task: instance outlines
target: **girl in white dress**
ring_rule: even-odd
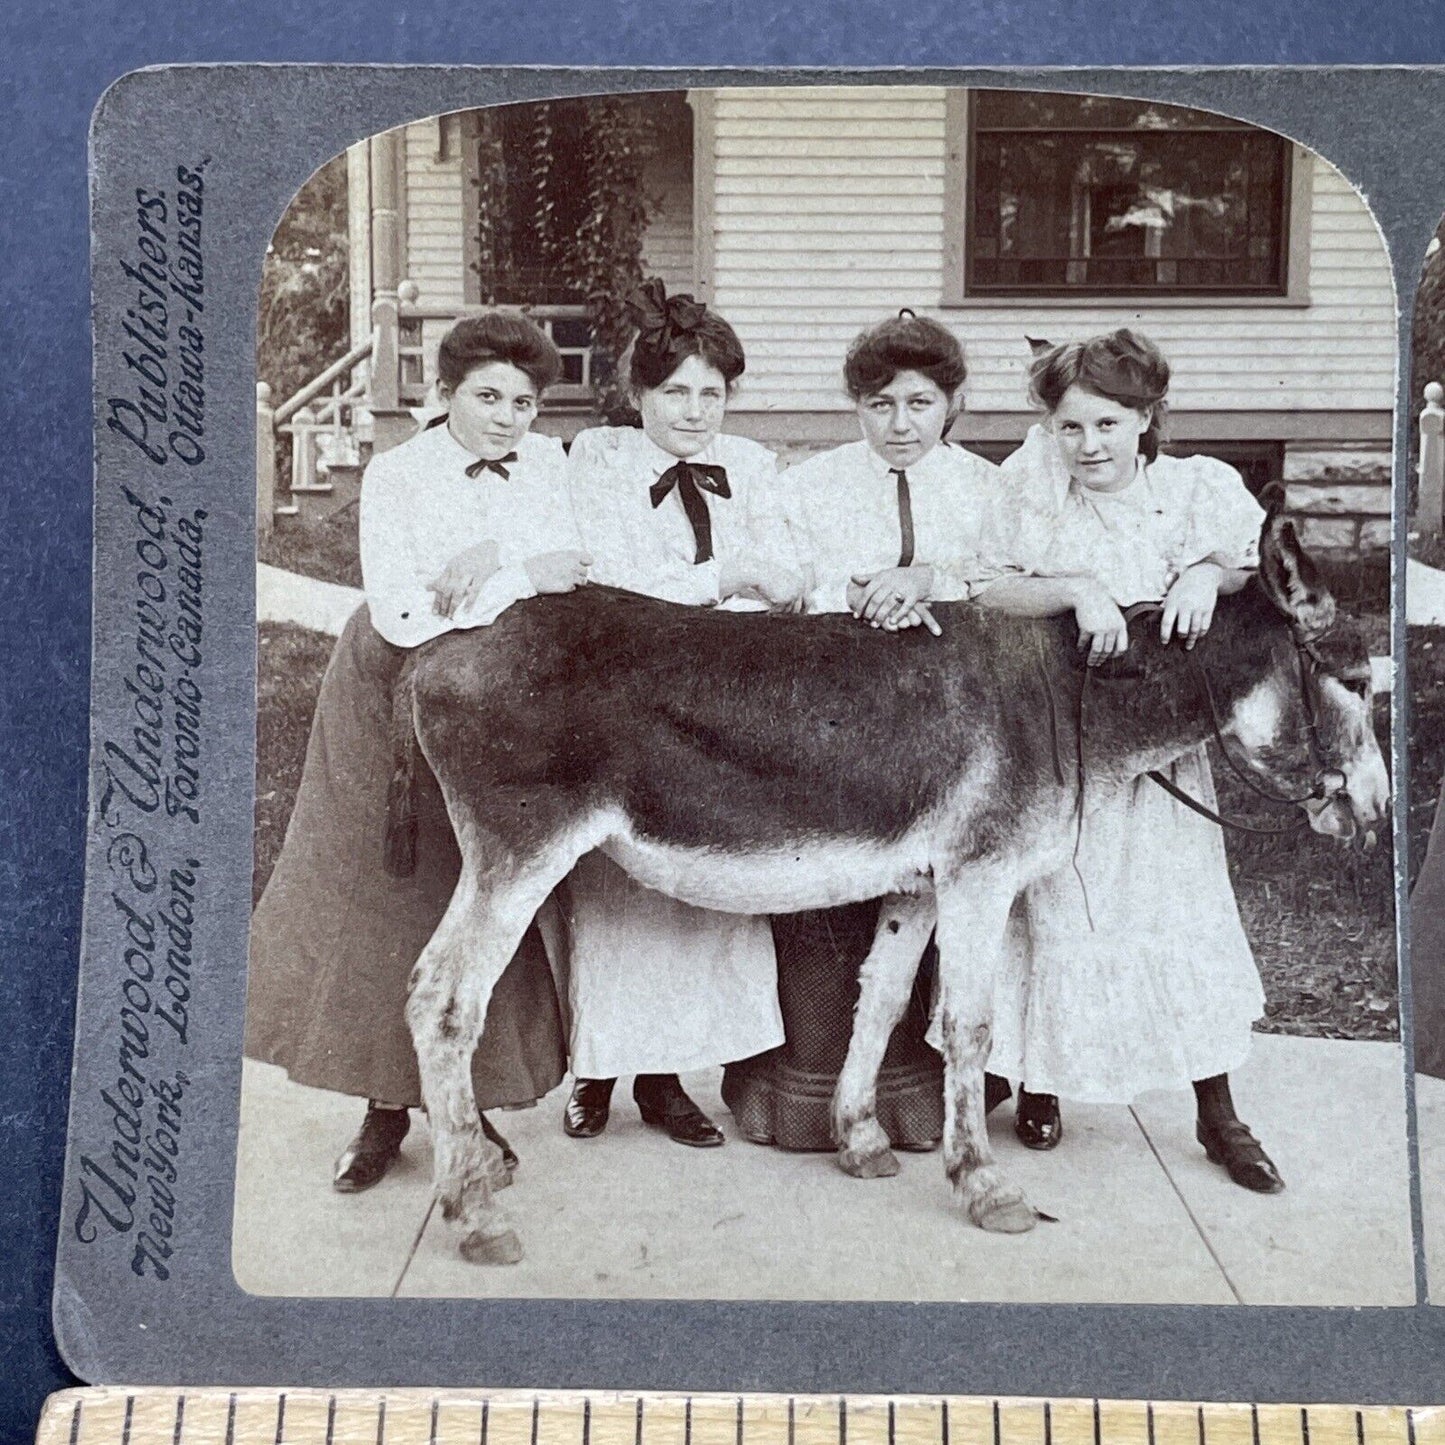
[[[668,298],[655,280],[633,302],[639,333],[624,364],[643,427],[602,427],[580,433],[570,449],[569,474],[575,518],[592,562],[591,581],[683,604],[748,609],[799,606],[802,589],[778,495],[775,456],[758,442],[720,433],[729,396],[744,367],[743,351],[731,325],[685,295]],[[606,1125],[615,1077],[630,1073],[643,1119],[685,1145],[720,1146],[725,1137],[683,1089],[676,1075],[741,1058],[782,1043],[773,946],[767,919],[698,909],[642,887],[600,852],[583,858],[567,881],[565,906],[572,942],[566,991],[571,1064],[576,1081],[563,1124],[572,1137],[595,1137]]]
[[[1270,1193],[1284,1187],[1276,1168],[1233,1108],[1227,1074],[1245,1059],[1265,997],[1232,891],[1221,831],[1145,777],[1118,791],[1086,798],[1076,862],[1030,888],[1025,899],[1030,948],[1013,953],[1023,1008],[999,1008],[990,1066],[1022,1083],[1016,1129],[1030,1147],[1052,1148],[1063,1134],[1057,1096],[1125,1103],[1144,1090],[1193,1086],[1198,1108],[1197,1135],[1207,1154],[1244,1187]],[[1128,649],[1123,608],[1139,602],[1159,602],[1161,638],[1191,649],[1209,629],[1219,594],[1239,589],[1257,566],[1262,512],[1233,468],[1207,457],[1171,459],[1157,450],[1169,378],[1168,363],[1148,339],[1125,330],[1048,351],[1031,368],[1031,394],[1049,419],[1003,467],[1020,501],[1015,560],[1034,576],[996,581],[980,593],[981,604],[1033,616],[1073,611],[1094,666]],[[1203,746],[1172,765],[1172,781],[1208,806],[1216,804],[1207,756]]]
[[[425,767],[418,776],[416,867],[404,880],[385,871],[381,844],[393,750],[392,691],[408,650],[448,631],[487,625],[512,603],[537,593],[568,591],[586,579],[586,566],[572,522],[561,444],[529,432],[543,391],[561,373],[560,357],[549,338],[521,316],[498,313],[461,321],[442,339],[438,385],[449,412],[425,430],[371,460],[362,479],[360,549],[366,601],[345,626],[323,679],[299,789],[280,856],[253,917],[246,1028],[247,1055],[285,1068],[294,1081],[370,1100],[360,1131],[335,1164],[334,1185],[342,1193],[368,1189],[384,1177],[409,1129],[408,1107],[422,1102],[416,1061],[404,1014],[409,972],[445,912],[461,862],[439,790]],[[479,1107],[531,1102],[550,1091],[564,1075],[565,1055],[556,991],[538,930],[530,929],[493,997],[472,1071]]]
[[[944,439],[962,404],[966,367],[962,346],[947,327],[906,310],[857,336],[844,362],[844,382],[859,419],[861,439],[812,456],[784,473],[795,545],[809,576],[808,610],[852,613],[863,623],[892,630],[920,626],[937,629],[928,604],[969,598],[985,570],[980,554],[997,551],[992,520],[1003,488],[996,466]],[[875,900],[840,908],[808,911],[773,920],[787,1043],[782,1050],[728,1070],[724,1095],[746,1137],[792,1149],[832,1149],[830,1097],[846,1052],[861,963],[871,944],[880,906]],[[890,1043],[877,1088],[879,1120],[896,1148],[925,1149],[937,1144],[943,1127],[941,1060],[925,1043],[926,988],[921,988]]]

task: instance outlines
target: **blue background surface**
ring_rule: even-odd
[[[7,18],[5,76],[0,88],[0,223],[7,291],[0,313],[0,347],[9,364],[0,396],[0,594],[5,615],[0,746],[6,817],[0,832],[0,1410],[0,1440],[30,1439],[44,1394],[71,1382],[50,1341],[49,1293],[65,1114],[80,912],[89,646],[91,446],[85,143],[91,109],[105,87],[128,69],[166,62],[240,60],[464,63],[848,65],[1363,63],[1439,63],[1445,59],[1445,33],[1438,7],[1422,0],[1309,8],[1281,0],[987,3],[706,3],[539,0],[519,6],[423,6],[252,0],[242,10],[208,13],[150,4],[29,4]],[[1419,165],[1438,170],[1441,157],[1422,153]]]

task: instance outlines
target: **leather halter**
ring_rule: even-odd
[[[1295,807],[1313,801],[1328,801],[1343,791],[1346,781],[1343,772],[1327,763],[1319,737],[1319,674],[1333,675],[1316,645],[1326,633],[1308,633],[1297,623],[1291,624],[1291,636],[1298,662],[1300,691],[1306,723],[1306,734],[1316,773],[1311,791],[1299,796],[1284,795],[1260,784],[1235,758],[1228,745],[1216,701],[1202,662],[1192,651],[1187,655],[1207,702],[1213,737],[1228,768],[1251,792],[1272,806]],[[1300,815],[1284,826],[1261,826],[1224,817],[1185,791],[1159,770],[1148,770],[1147,776],[1182,804],[1221,827],[1266,836],[1291,833],[1308,826],[1308,819]],[[1077,756],[1078,807],[1083,808],[1085,711],[1092,672],[1085,668],[1078,699],[1079,746]],[[1040,653],[1040,663],[1050,704],[1051,737],[1056,775],[1061,784],[1064,780],[1055,697],[1052,682]],[[1143,615],[1163,613],[1159,603],[1138,603],[1124,610],[1126,624]],[[1330,787],[1330,780],[1338,779],[1338,786]]]
[[[1347,781],[1343,773],[1327,761],[1319,738],[1319,674],[1332,675],[1316,644],[1326,633],[1309,634],[1297,622],[1291,624],[1291,638],[1296,651],[1301,702],[1305,716],[1307,741],[1316,772],[1310,792],[1293,797],[1263,786],[1234,757],[1225,738],[1219,710],[1203,664],[1192,651],[1188,656],[1207,702],[1214,741],[1233,775],[1261,800],[1273,806],[1296,807],[1314,801],[1328,802],[1343,792]],[[1297,831],[1309,824],[1305,817],[1297,817],[1289,824],[1278,827],[1262,827],[1224,817],[1190,795],[1158,770],[1150,770],[1147,775],[1178,801],[1218,825],[1243,832],[1273,836]],[[1151,605],[1142,609],[1130,609],[1126,616],[1132,619],[1140,610],[1159,611]]]

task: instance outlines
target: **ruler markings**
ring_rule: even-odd
[[[1373,1407],[1258,1403],[938,1397],[693,1395],[397,1390],[383,1396],[371,1391],[97,1388],[58,1395],[47,1409],[37,1445],[205,1445],[225,1439],[228,1445],[336,1445],[355,1445],[374,1436],[376,1445],[466,1445],[645,1445],[825,1445],[1048,1445],[1130,1445],[1429,1445],[1445,1445],[1445,1411],[1414,1406]]]

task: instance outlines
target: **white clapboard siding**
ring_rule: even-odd
[[[464,301],[464,234],[463,175],[461,157],[454,153],[438,161],[438,122],[434,118],[406,126],[405,143],[405,275],[420,287],[419,305],[460,307]]]
[[[750,361],[738,409],[773,412],[832,410],[846,408],[838,372],[847,344],[859,329],[905,306],[943,317],[965,342],[971,367],[967,402],[973,411],[1024,411],[1027,335],[1062,340],[1129,323],[1153,336],[1174,364],[1173,404],[1182,410],[1389,410],[1393,399],[1394,301],[1384,248],[1364,202],[1328,163],[1313,158],[1309,307],[1152,305],[1140,300],[1109,306],[969,305],[942,311],[946,240],[943,185],[949,141],[942,88],[721,89],[716,96],[714,139],[714,292],[717,307],[740,330]]]
[[[455,154],[437,161],[437,121],[429,120],[406,126],[405,163],[406,170],[405,209],[406,260],[402,272],[420,287],[420,306],[461,307],[466,295],[464,248],[469,209],[464,205],[464,177],[461,159]],[[688,153],[662,156],[649,163],[643,185],[661,203],[644,239],[644,271],[662,278],[670,290],[693,288],[693,260],[692,177]]]

